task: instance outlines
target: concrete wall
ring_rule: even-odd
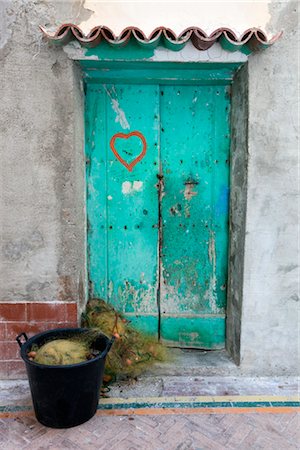
[[[38,26],[41,20],[47,20],[47,8],[36,8],[34,2],[19,2],[13,11],[7,5],[7,14],[15,15],[6,33],[10,35],[1,50],[1,145],[2,149],[1,166],[2,193],[1,198],[1,229],[2,233],[1,258],[1,285],[0,298],[9,301],[29,300],[33,301],[78,300],[79,284],[83,283],[83,264],[78,262],[83,255],[82,230],[84,213],[82,193],[83,181],[83,163],[82,110],[78,69],[61,50],[51,49],[42,42]]]
[[[15,336],[21,331],[36,332],[47,327],[77,323],[77,302],[82,301],[84,296],[83,288],[85,284],[85,237],[83,131],[83,96],[81,90],[81,78],[79,68],[59,49],[50,49],[47,43],[41,41],[41,35],[38,25],[55,19],[61,20],[73,13],[70,2],[53,2],[50,7],[44,2],[17,0],[0,2],[1,34],[0,65],[0,128],[1,150],[0,178],[1,182],[0,209],[1,238],[0,275],[0,326],[1,342],[0,355],[8,364],[1,364],[2,377],[17,371],[23,364],[18,360]]]
[[[279,373],[296,372],[299,366],[299,343],[297,334],[299,323],[298,271],[297,218],[298,161],[297,157],[299,129],[297,129],[299,122],[297,99],[299,76],[296,64],[299,34],[297,8],[296,2],[275,3],[269,6],[272,20],[271,27],[284,30],[284,35],[275,45],[266,51],[250,57],[248,62],[249,78],[248,173],[248,190],[244,274],[243,304],[241,338],[241,364],[243,368],[255,367],[258,373]]]
[[[61,48],[52,48],[41,40],[38,24],[87,21],[92,13],[84,8],[81,1],[46,1],[18,0],[1,2],[2,15],[0,50],[0,82],[1,184],[0,207],[1,234],[0,281],[0,300],[3,304],[0,331],[6,363],[2,376],[18,373],[18,361],[13,340],[16,334],[24,329],[34,332],[54,323],[76,323],[76,309],[69,309],[64,305],[76,305],[85,301],[85,194],[83,140],[83,113],[80,69]],[[296,188],[297,115],[296,94],[298,77],[296,67],[296,33],[297,25],[296,2],[275,3],[269,6],[269,30],[284,30],[284,37],[270,49],[249,57],[247,75],[249,86],[248,157],[244,157],[244,166],[248,158],[247,204],[237,193],[240,208],[247,212],[245,224],[246,230],[244,271],[240,268],[240,286],[236,304],[239,345],[231,348],[242,368],[260,374],[275,373],[279,375],[296,372],[297,338],[297,304]],[[159,60],[170,59],[171,52],[156,50]],[[212,50],[213,60],[218,60],[218,53]],[[7,341],[13,349],[9,353]]]

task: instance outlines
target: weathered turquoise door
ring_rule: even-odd
[[[103,298],[122,311],[139,326],[153,333],[157,333],[159,320],[157,307],[158,267],[157,245],[158,239],[158,196],[156,187],[159,164],[158,144],[159,140],[159,114],[158,87],[151,85],[146,86],[130,85],[108,85],[92,86],[87,91],[87,140],[89,152],[87,170],[88,194],[87,198],[88,220],[90,296]]]
[[[137,83],[125,84],[87,84],[86,107],[88,245],[88,264],[90,284],[90,296],[103,298],[114,305],[139,327],[160,337],[164,342],[185,347],[220,348],[224,346],[225,332],[228,226],[229,148],[229,98],[226,85],[205,85],[189,83],[168,85],[152,80],[150,84]]]
[[[162,228],[160,309],[161,317],[161,337],[169,342],[198,347],[214,348],[224,343],[224,333],[226,298],[228,226],[228,171],[229,151],[228,97],[225,86],[162,86],[161,91],[161,136],[160,140],[162,173],[164,186],[161,204]]]

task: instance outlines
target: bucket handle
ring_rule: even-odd
[[[100,358],[105,358],[110,350],[115,340],[115,336],[112,336],[111,340],[108,343],[106,347],[102,353],[101,352]]]
[[[24,343],[27,342],[28,338],[25,332],[23,332],[19,334],[16,338],[16,340],[20,347],[21,348]],[[25,340],[22,342],[21,338],[22,336]]]

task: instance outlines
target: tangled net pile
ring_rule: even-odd
[[[116,339],[114,344],[110,352],[107,357],[105,367],[105,377],[104,381],[108,382],[112,380],[123,378],[134,378],[154,363],[158,361],[162,361],[167,359],[167,353],[165,348],[153,337],[136,330],[131,326],[130,322],[123,317],[121,313],[117,312],[114,308],[102,300],[98,299],[93,299],[88,302],[86,311],[83,315],[82,325],[89,328],[97,329],[108,336],[114,335]]]
[[[40,364],[53,365],[62,365],[75,364],[83,362],[87,360],[90,352],[89,348],[86,342],[80,342],[79,339],[75,340],[67,339],[57,339],[52,341],[48,342],[39,348],[37,348],[34,357],[34,361]],[[30,352],[32,353],[34,350]]]

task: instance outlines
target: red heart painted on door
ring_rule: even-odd
[[[110,141],[110,145],[111,149],[118,160],[131,172],[136,164],[142,160],[146,153],[147,145],[146,140],[142,133],[138,131],[134,131],[127,134],[123,133],[117,133],[112,137]],[[137,137],[141,140],[142,144],[142,150],[141,152],[132,162],[128,163],[121,157],[115,146],[115,143],[116,139],[128,139],[133,136]]]

